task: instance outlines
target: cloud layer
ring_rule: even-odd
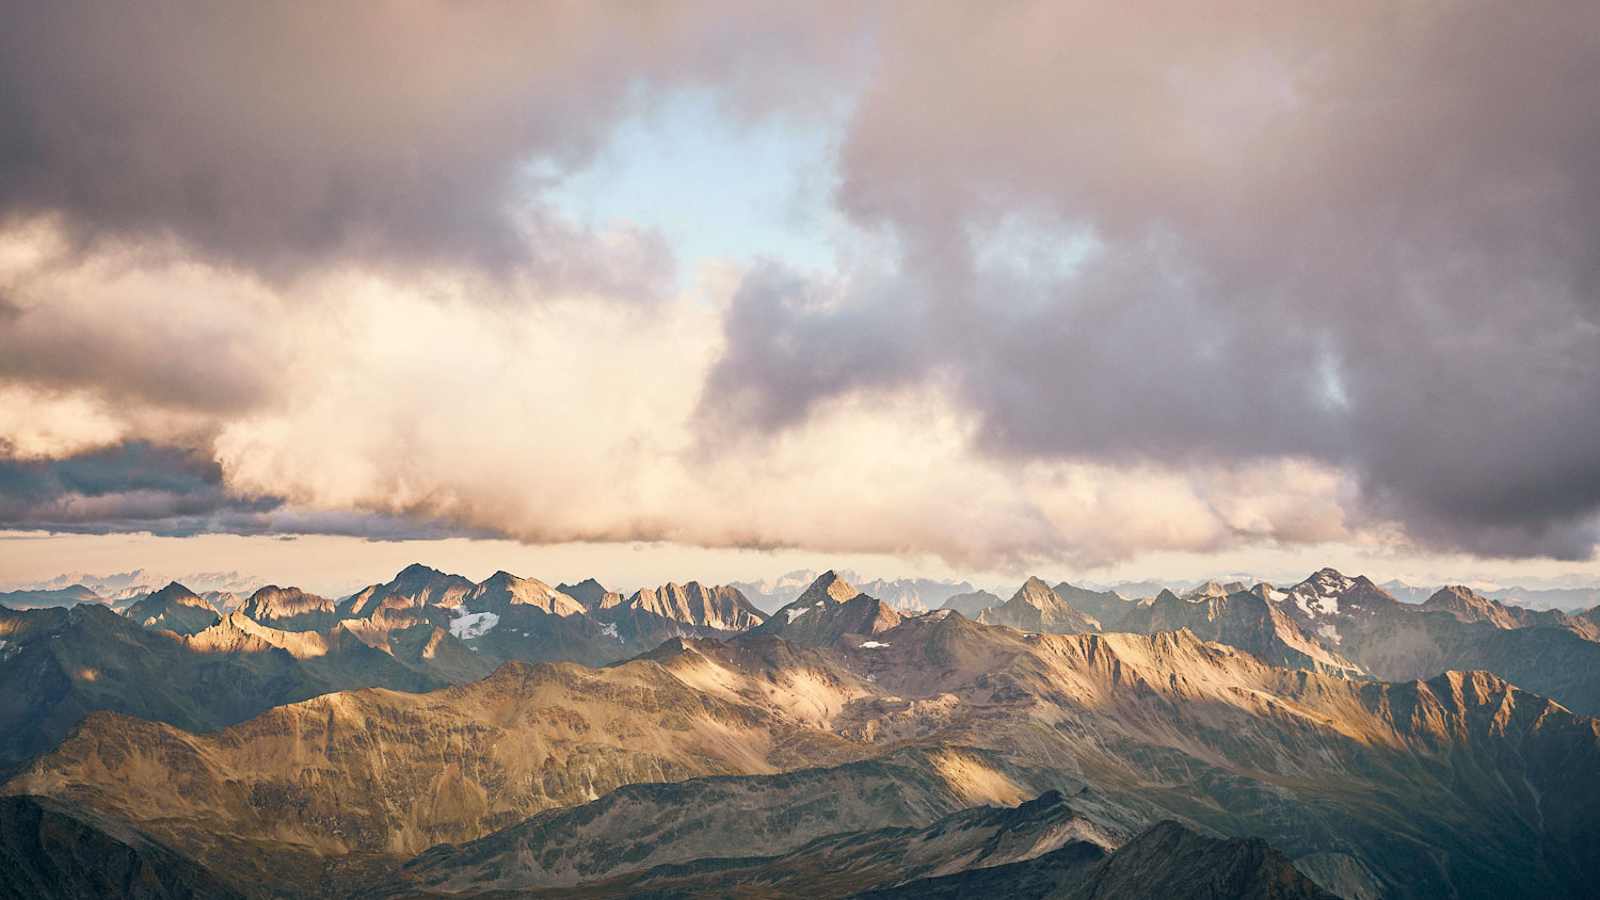
[[[1291,5],[1240,5],[1227,14],[1195,3],[1164,11],[1158,28],[1143,9],[1088,14],[1077,4],[1032,4],[1003,17],[955,6],[884,31],[881,63],[842,152],[839,202],[860,224],[892,230],[904,249],[889,270],[816,285],[777,271],[751,272],[727,321],[729,354],[713,374],[704,414],[770,430],[803,421],[823,397],[940,379],[979,417],[982,450],[1015,459],[1143,460],[1182,466],[1201,461],[1304,457],[1353,472],[1367,513],[1402,520],[1417,540],[1489,554],[1591,555],[1600,494],[1600,236],[1600,122],[1591,113],[1600,79],[1600,15],[1558,4],[1513,15],[1487,4],[1352,4],[1310,16]]]
[[[0,527],[97,531],[501,535],[531,542],[630,540],[938,555],[958,565],[1096,564],[1150,551],[1351,542],[1508,556],[1592,557],[1600,530],[1600,157],[1600,14],[1563,4],[1511,13],[1486,4],[1344,4],[1312,16],[1280,4],[1176,5],[1159,14],[1062,3],[778,12],[735,5],[380,6],[335,4],[316,16],[260,6],[156,4],[128,10],[64,3],[11,9],[0,45],[0,294]],[[795,116],[850,100],[831,203],[870,253],[842,252],[835,272],[801,271],[774,260],[683,273],[668,235],[620,223],[596,232],[565,220],[545,193],[591,160],[618,124],[666,91],[710,90],[728,117]]]

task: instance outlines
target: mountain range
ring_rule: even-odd
[[[1586,896],[1600,865],[1600,738],[1596,618],[1526,610],[1455,587],[1407,605],[1368,580],[1325,569],[1288,588],[1222,583],[1141,599],[1030,578],[1006,602],[968,590],[943,597],[941,610],[915,614],[825,571],[768,616],[737,587],[673,583],[623,596],[592,580],[555,586],[500,572],[478,583],[418,564],[340,600],[269,585],[225,614],[179,584],[157,589],[122,615],[102,604],[0,612],[0,705],[6,820],[0,843],[0,896],[81,896],[89,885],[157,885],[148,896],[694,896],[1418,897]]]

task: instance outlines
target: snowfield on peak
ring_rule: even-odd
[[[459,639],[465,640],[479,637],[495,628],[499,622],[499,617],[496,613],[484,612],[480,613],[462,613],[450,622],[450,632]]]

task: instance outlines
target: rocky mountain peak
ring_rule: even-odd
[[[158,591],[152,594],[147,600],[152,602],[169,603],[177,603],[188,606],[211,608],[204,599],[188,588],[177,581],[172,581]]]
[[[1059,602],[1059,598],[1048,583],[1036,576],[1030,576],[1012,597],[1012,601],[1021,601],[1040,609],[1044,609],[1053,604]]]
[[[573,598],[585,608],[591,610],[617,605],[622,600],[621,595],[605,588],[596,578],[590,577],[574,584],[561,583],[557,585],[556,590]]]
[[[1462,585],[1448,585],[1441,588],[1420,605],[1420,610],[1448,612],[1461,622],[1488,622],[1501,629],[1514,629],[1521,625],[1515,612],[1501,603],[1483,596]]]
[[[830,569],[817,577],[794,603],[814,603],[820,601],[830,601],[834,603],[844,603],[860,595],[860,591],[840,576]]]
[[[1004,605],[983,610],[979,615],[978,621],[984,624],[1003,625],[1031,632],[1071,633],[1093,632],[1100,630],[1099,621],[1070,605],[1042,580],[1031,576]]]
[[[219,621],[220,617],[208,602],[176,581],[129,607],[125,615],[147,628],[173,631],[180,634],[192,634],[205,629]]]

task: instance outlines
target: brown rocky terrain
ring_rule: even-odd
[[[1012,805],[1054,788],[1104,834],[1126,833],[1167,818],[1222,836],[1267,835],[1300,869],[1346,897],[1492,897],[1529,888],[1570,896],[1600,861],[1600,732],[1594,722],[1486,673],[1450,673],[1424,682],[1380,683],[1278,667],[1189,633],[1048,635],[984,626],[947,611],[894,620],[833,577],[794,604],[801,642],[762,628],[732,640],[675,640],[637,661],[600,670],[567,665],[505,668],[484,682],[421,696],[375,691],[336,694],[279,709],[211,736],[117,718],[95,717],[6,788],[76,803],[132,823],[196,860],[299,873],[301,886],[394,870],[404,856],[443,841],[472,848],[465,856],[434,850],[410,871],[444,886],[489,883],[519,890],[595,889],[661,866],[702,865],[701,856],[771,857],[773,835],[791,827],[797,841],[873,826],[837,779],[856,779],[855,793],[901,798],[896,827],[926,828],[962,804]],[[821,763],[837,774],[798,777]]]

